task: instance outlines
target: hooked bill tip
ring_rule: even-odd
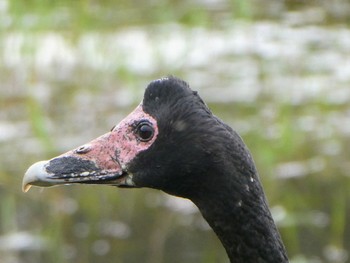
[[[28,192],[32,185],[38,185],[40,186],[39,182],[42,180],[39,180],[43,178],[48,175],[45,169],[45,165],[46,165],[48,161],[41,161],[36,163],[35,163],[29,167],[25,174],[23,178],[22,185],[22,191],[24,192]]]
[[[28,192],[31,187],[31,185],[29,184],[25,185],[22,186],[22,190],[24,193]]]

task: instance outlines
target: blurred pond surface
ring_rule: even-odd
[[[307,4],[302,1],[220,1],[206,1],[190,4],[180,1],[168,1],[163,4],[146,1],[142,2],[106,1],[105,7],[96,1],[54,1],[28,1],[28,7],[20,1],[0,1],[0,261],[5,263],[20,262],[126,262],[228,262],[224,249],[196,209],[189,201],[169,196],[150,189],[126,190],[100,186],[77,186],[42,189],[35,188],[25,195],[21,191],[21,182],[25,169],[35,161],[47,159],[80,145],[104,133],[125,116],[141,101],[144,89],[151,80],[171,74],[183,78],[209,105],[213,112],[240,133],[253,154],[275,219],[279,227],[292,262],[350,262],[350,146],[350,4],[346,1],[317,1]]]

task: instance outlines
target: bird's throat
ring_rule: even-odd
[[[220,193],[207,193],[205,198],[201,198],[192,201],[197,205],[203,216],[216,233],[226,250],[231,262],[258,263],[258,262],[281,263],[288,262],[286,252],[277,229],[267,205],[260,183],[257,180],[258,187],[243,192],[237,193],[237,189],[221,189]],[[231,193],[231,195],[223,194],[225,193]],[[231,187],[228,184],[224,187]]]

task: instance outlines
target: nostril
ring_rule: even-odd
[[[88,144],[86,145],[81,146],[75,150],[75,153],[80,154],[84,154],[88,152],[93,148],[90,147],[92,146]]]

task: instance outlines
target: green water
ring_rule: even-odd
[[[350,242],[350,150],[350,3],[346,1],[195,1],[103,1],[12,1],[0,0],[0,261],[5,263],[118,262],[126,263],[139,262],[228,262],[224,249],[195,208],[188,201],[171,197],[150,189],[126,190],[100,186],[77,186],[42,189],[34,188],[26,194],[21,192],[21,181],[26,168],[35,161],[47,159],[80,145],[106,132],[132,110],[142,98],[144,87],[153,79],[172,74],[187,80],[209,105],[212,111],[240,133],[253,154],[272,210],[292,262],[349,262]]]

